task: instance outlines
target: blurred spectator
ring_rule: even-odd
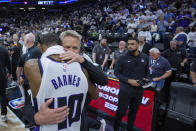
[[[106,38],[102,38],[99,45],[98,43],[93,49],[92,54],[93,62],[99,64],[99,65],[102,69],[102,70],[106,71],[108,67],[108,61],[109,53],[109,49],[107,45],[107,40]]]
[[[196,13],[194,16],[193,22],[189,24],[190,29],[192,29],[192,28],[196,23]]]
[[[18,47],[20,51],[21,54],[22,47],[20,43],[19,44],[19,39],[17,34],[13,34],[13,39],[14,45]]]
[[[191,66],[190,74],[192,81],[193,85],[196,86],[196,59]]]
[[[190,48],[189,57],[190,57],[192,61],[196,58],[196,24],[194,24],[193,28],[192,26],[192,31],[188,33],[188,37],[189,39],[188,45]]]
[[[87,41],[87,32],[90,28],[90,22],[87,21],[85,22],[84,23],[82,34],[83,35],[85,40]]]
[[[6,121],[7,119],[7,107],[8,101],[6,96],[6,92],[5,91],[7,87],[7,75],[6,68],[7,68],[9,73],[8,74],[8,78],[10,79],[12,77],[11,72],[11,66],[8,52],[6,48],[0,43],[0,95],[1,111],[1,119],[2,121]]]
[[[11,84],[9,85],[13,86],[17,84],[16,82],[17,80],[16,72],[18,60],[19,60],[21,53],[21,46],[18,41],[18,37],[17,34],[14,34],[13,37],[12,47],[10,48],[12,48],[11,52],[11,56],[12,60],[11,58],[11,63],[12,67],[11,65],[12,68],[13,80]]]
[[[145,24],[143,19],[140,18],[139,20],[139,24],[137,26],[137,31],[140,32],[145,26],[146,28],[146,24]]]
[[[171,74],[171,69],[170,64],[167,59],[166,59],[162,56],[161,56],[160,52],[157,48],[153,48],[149,50],[150,54],[149,69],[150,74],[150,78],[155,82],[156,82],[158,88],[163,88],[164,86],[165,79],[169,77]]]
[[[141,36],[145,37],[146,42],[150,44],[152,44],[152,37],[150,32],[147,27],[144,27],[138,34],[138,40]]]
[[[157,33],[158,29],[158,27],[156,23],[156,20],[153,20],[153,24],[151,25],[150,26],[150,31],[153,36],[153,33]]]
[[[98,34],[96,30],[94,28],[92,35],[93,38],[98,39]]]
[[[156,17],[159,18],[162,14],[163,16],[163,12],[158,6],[157,9],[155,12]]]
[[[178,43],[179,48],[181,48],[185,50],[186,50],[186,45],[188,42],[188,37],[186,33],[184,32],[184,28],[182,27],[177,27],[176,30],[176,34],[173,39],[173,40],[177,40],[178,41],[177,45]]]
[[[172,76],[171,80],[174,81],[176,81],[176,73],[180,74],[182,70],[182,68],[186,67],[185,66],[185,62],[186,63],[188,59],[187,58],[186,51],[182,49],[177,46],[177,42],[176,40],[172,40],[171,42],[170,40],[170,48],[166,50],[162,53],[162,56],[166,58],[170,63],[172,68]]]
[[[174,12],[173,14],[171,11],[172,10],[166,9],[166,13],[164,14],[164,18],[167,22],[171,19],[169,18],[175,18]]]
[[[160,16],[160,18],[157,24],[158,26],[158,32],[160,36],[163,43],[164,45],[165,43],[165,33],[168,27],[168,22],[164,20],[164,16]]]
[[[130,22],[128,22],[127,28],[127,32],[128,34],[132,34],[135,30],[137,26],[137,25],[132,18],[131,20],[130,18]]]
[[[120,41],[119,44],[119,48],[113,53],[113,57],[112,62],[109,68],[112,69],[113,69],[117,59],[121,56],[127,53],[126,45],[125,41]]]
[[[168,27],[167,31],[173,33],[175,33],[176,28],[176,24],[173,18],[171,17],[168,22]]]
[[[156,20],[153,20],[152,24],[150,26],[150,31],[152,38],[152,45],[154,45],[154,43],[158,41],[160,38],[159,34],[157,33],[158,29],[158,24],[157,26]]]
[[[192,0],[193,1],[192,4],[192,8],[196,9],[196,2]]]
[[[191,22],[193,19],[193,18],[190,13],[191,12],[183,12],[178,16],[176,18],[177,26],[186,27],[188,27]]]
[[[112,30],[113,32],[120,33],[124,33],[124,29],[123,25],[121,21],[118,21],[116,25],[113,25]]]
[[[139,48],[138,48],[140,52],[144,53],[148,55],[149,55],[149,50],[150,50],[152,46],[148,43],[146,41],[144,36],[140,36],[139,39]]]
[[[23,33],[22,32],[19,42],[22,46],[22,54],[25,54],[27,52],[27,48],[25,46],[24,42],[24,38],[25,34]]]

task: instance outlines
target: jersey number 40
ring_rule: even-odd
[[[69,109],[69,114],[66,120],[58,124],[58,130],[61,130],[66,128],[71,127],[71,125],[75,122],[76,122],[80,120],[81,112],[81,107],[84,95],[82,94],[76,94],[69,96],[69,98],[67,97],[58,97],[57,100],[57,107],[61,107],[67,105],[68,105],[68,106],[70,110]],[[49,107],[52,108],[54,108],[54,101],[53,99],[53,103],[51,103]],[[46,100],[48,100],[47,98]]]

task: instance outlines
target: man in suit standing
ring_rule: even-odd
[[[151,45],[145,42],[145,37],[144,36],[140,36],[139,39],[139,51],[148,55],[149,55],[149,50],[153,47]]]

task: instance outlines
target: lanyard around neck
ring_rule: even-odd
[[[158,61],[160,58],[160,56],[154,63],[152,58],[150,62],[150,67],[151,67],[155,66]]]

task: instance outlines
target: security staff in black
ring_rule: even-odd
[[[8,103],[7,98],[5,92],[5,90],[7,86],[7,77],[6,68],[8,69],[9,75],[8,73],[8,78],[11,78],[11,65],[9,57],[8,51],[4,46],[0,45],[0,97],[1,111],[1,115],[2,121],[4,121],[8,118],[6,117],[7,113],[7,101]]]
[[[143,94],[143,90],[141,86],[138,82],[138,81],[143,79],[147,77],[149,68],[148,65],[149,60],[147,55],[139,52],[138,47],[139,47],[139,43],[138,39],[133,38],[129,38],[127,44],[128,52],[124,55],[120,57],[117,61],[115,68],[114,73],[118,78],[120,82],[120,89],[118,97],[118,107],[115,118],[114,125],[114,131],[119,131],[119,129],[123,115],[124,117],[129,106],[127,130],[128,131],[132,131],[137,112],[139,108],[142,98]]]
[[[41,58],[41,54],[42,55],[40,50],[35,44],[35,38],[34,34],[30,33],[29,33],[25,35],[24,40],[25,45],[27,48],[27,53],[26,53],[19,58],[21,59],[19,59],[17,67],[20,67],[24,68],[24,64],[29,60],[32,59]],[[25,95],[25,105],[23,109],[23,116],[28,116],[26,115],[29,114],[29,108],[27,107],[31,106],[31,99],[29,94],[28,94],[29,84],[27,79],[24,75],[24,86],[23,84]],[[33,124],[28,122],[31,122],[27,120],[26,117],[25,118],[25,127],[31,127],[32,125]]]
[[[36,39],[34,34],[30,33],[29,33],[25,35],[24,40],[25,45],[27,49],[27,53],[21,56],[18,62],[17,68],[20,67],[20,68],[24,68],[24,66],[25,62],[31,59],[39,58],[41,57],[41,53],[39,48],[35,45],[35,39]],[[26,104],[28,97],[27,97],[28,95],[27,90],[29,89],[28,84],[29,86],[28,81],[24,75],[24,85],[23,85],[25,93],[25,104]],[[20,71],[19,74],[17,71],[17,76],[20,75]]]
[[[162,56],[166,58],[169,62],[171,64],[172,70],[172,75],[167,79],[165,79],[169,82],[164,82],[167,84],[172,82],[170,81],[176,81],[176,76],[177,72],[179,75],[182,71],[182,68],[185,68],[185,64],[188,60],[186,52],[184,49],[178,48],[177,43],[177,41],[176,40],[172,40],[171,42],[170,40],[170,48],[168,49],[163,52],[162,51]],[[168,86],[170,85],[166,86],[164,87],[170,87]]]
[[[29,48],[27,53],[21,56],[18,62],[17,68],[18,67],[20,67],[24,68],[24,66],[25,62],[31,59],[40,58],[41,57],[41,53],[39,49],[36,45],[33,45],[33,46]],[[28,80],[27,80],[25,76],[24,77],[24,84],[23,88],[24,86],[25,96],[25,100],[26,102],[27,94],[28,94],[27,91],[29,88]]]

